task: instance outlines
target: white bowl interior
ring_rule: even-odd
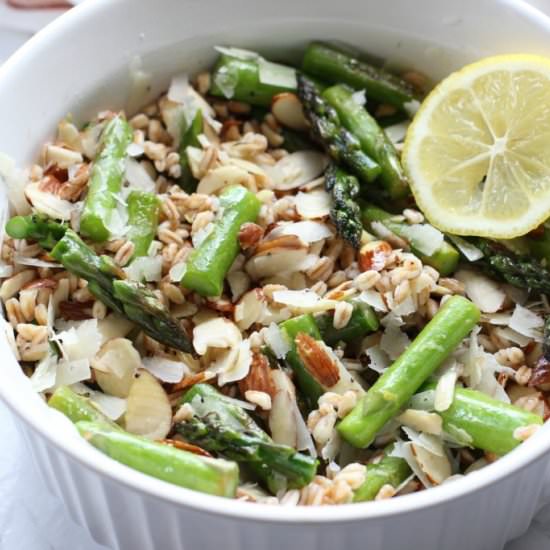
[[[464,64],[482,56],[508,52],[550,53],[550,22],[540,14],[521,2],[487,0],[454,2],[393,0],[356,2],[352,0],[316,0],[315,4],[297,0],[280,0],[276,3],[260,3],[247,0],[196,2],[192,0],[167,0],[161,3],[132,0],[96,0],[70,12],[37,36],[0,69],[0,150],[15,158],[22,167],[31,162],[60,119],[70,113],[81,123],[99,110],[126,108],[131,88],[130,63],[135,56],[140,56],[144,70],[152,74],[152,88],[143,100],[143,104],[167,88],[171,75],[184,71],[191,74],[210,65],[215,56],[212,45],[232,45],[258,50],[271,58],[293,60],[310,39],[337,40],[352,45],[395,66],[415,68],[437,80]],[[55,414],[45,417],[47,408],[41,398],[32,392],[28,380],[22,373],[5,340],[0,338],[0,396],[33,427],[91,467],[133,486],[174,501],[225,513],[222,500],[187,491],[150,478],[111,461],[87,446],[77,437],[70,437],[69,422]],[[376,510],[368,504],[338,510],[325,508],[311,512],[269,508],[269,515],[262,506],[234,503],[228,513],[291,521],[298,520],[348,519],[402,511],[410,507],[432,504],[482,486],[524,465],[550,447],[550,429],[548,425],[539,435],[483,473],[432,491],[404,497],[390,503],[377,503]]]

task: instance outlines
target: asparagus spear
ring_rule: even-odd
[[[183,396],[181,403],[189,403],[193,407],[194,417],[176,425],[176,430],[188,441],[211,451],[219,453],[230,459],[248,464],[259,478],[266,483],[269,489],[275,492],[283,486],[298,488],[304,486],[312,480],[316,472],[317,462],[314,458],[300,453],[288,446],[276,444],[252,419],[242,408],[227,399],[212,386],[205,384],[196,384]]]
[[[479,320],[480,314],[477,308],[468,300],[459,296],[454,296],[446,302],[436,315],[420,333],[392,366],[387,369],[348,415],[338,424],[338,430],[344,439],[354,446],[363,448],[370,445],[382,427],[399,412],[401,408],[470,331]]]
[[[310,150],[315,148],[315,145],[308,139],[306,135],[287,128],[282,128],[281,135],[284,140],[282,147],[290,153],[305,150]]]
[[[128,219],[128,228],[127,239],[134,244],[134,257],[144,256],[148,255],[149,248],[155,236],[158,225],[160,210],[160,203],[157,197],[151,193],[140,191],[132,191],[127,199]]]
[[[119,426],[102,413],[89,399],[77,394],[67,386],[60,386],[54,392],[48,401],[49,406],[56,409],[61,412],[66,416],[74,423],[81,421],[86,421],[104,424],[115,430],[122,430]]]
[[[438,413],[442,417],[444,429],[452,435],[460,430],[470,438],[469,443],[474,447],[503,456],[520,444],[521,440],[514,438],[514,432],[517,428],[542,424],[543,420],[540,416],[515,406],[496,400],[481,392],[469,389],[457,387],[450,407],[444,411]],[[435,389],[435,384],[427,384],[426,390]]]
[[[14,216],[7,222],[5,230],[10,237],[17,239],[25,239],[37,241],[42,248],[49,250],[63,237],[68,227],[67,225],[58,223],[41,214],[33,214],[25,216]]]
[[[361,486],[354,491],[354,502],[373,501],[383,486],[388,484],[396,488],[407,479],[411,472],[410,468],[405,460],[397,457],[389,456],[386,450],[386,454],[377,464],[368,464],[366,467],[366,475],[365,480]]]
[[[99,153],[95,160],[92,168],[88,190],[80,222],[80,232],[94,241],[103,242],[111,236],[107,225],[117,204],[117,196],[120,192],[125,168],[123,160],[126,156],[126,149],[131,142],[133,134],[130,126],[120,115],[110,120],[104,129],[101,138]]]
[[[108,456],[136,470],[157,478],[182,487],[210,494],[227,497],[234,497],[239,480],[239,469],[236,463],[220,459],[215,459],[198,455],[121,431],[112,430],[109,426],[99,423],[80,421],[75,424],[81,435],[92,445]]]
[[[283,92],[296,92],[295,68],[269,62],[250,51],[250,56],[246,59],[225,54],[221,55],[212,72],[212,85],[210,91],[213,96],[225,97],[246,102],[253,105],[268,107],[271,103],[272,97]]]
[[[344,85],[335,85],[323,91],[323,97],[336,111],[342,124],[359,140],[363,151],[376,161],[381,167],[380,180],[390,199],[394,200],[404,198],[410,193],[407,181],[396,149],[373,117],[367,112],[365,108],[356,102],[353,97],[353,90]]]
[[[75,232],[60,225],[56,227],[55,222],[46,222],[51,239],[65,231],[64,234],[51,251],[52,258],[59,262],[70,272],[87,280],[90,292],[114,311],[123,314],[138,325],[150,336],[158,341],[187,352],[192,352],[193,348],[189,339],[163,305],[145,285],[116,279],[120,271],[107,256],[99,256],[81,240]],[[40,220],[39,224],[33,229],[32,217],[17,217],[16,221],[10,220],[6,227],[8,234],[16,238],[23,233],[30,235],[43,235],[44,220]]]
[[[358,90],[365,89],[367,97],[383,103],[387,103],[401,109],[406,109],[406,104],[418,98],[411,86],[403,80],[388,72],[375,67],[348,54],[322,43],[314,42],[309,45],[304,55],[302,67],[305,72],[335,84],[344,83]]]
[[[325,188],[331,195],[332,200],[330,214],[332,220],[340,236],[348,242],[355,248],[359,248],[362,231],[361,214],[360,209],[355,199],[359,193],[359,183],[356,177],[349,174],[332,163],[325,173]]]
[[[379,325],[379,321],[376,315],[370,306],[363,301],[358,299],[354,299],[349,302],[353,305],[353,312],[349,321],[345,327],[338,329],[334,328],[333,323],[333,314],[325,313],[316,317],[315,321],[319,328],[322,338],[326,344],[332,347],[336,345],[340,342],[345,342],[349,344],[360,341],[366,334],[378,330]]]
[[[478,238],[474,238],[469,240],[482,251],[484,257],[474,263],[478,265],[494,277],[505,281],[515,286],[537,292],[546,294],[550,293],[550,273],[541,262],[531,257],[520,255],[516,255],[499,243],[486,239]]]
[[[198,136],[203,132],[203,117],[201,109],[197,109],[196,113],[191,123],[188,128],[184,129],[179,149],[180,163],[182,171],[179,184],[186,192],[191,193],[195,191],[197,186],[197,181],[194,177],[191,171],[188,157],[186,151],[189,146],[197,147],[201,146],[198,140]]]
[[[220,195],[220,205],[223,210],[223,214],[214,224],[214,228],[205,240],[188,256],[185,272],[180,283],[187,288],[191,289],[203,296],[221,296],[225,276],[237,256],[239,249],[238,234],[241,226],[247,222],[254,222],[259,212],[261,204],[257,197],[240,185],[227,187]]]
[[[412,251],[422,262],[431,266],[438,270],[442,276],[446,276],[454,272],[457,266],[460,256],[459,252],[449,243],[445,241],[442,244],[433,254],[429,255],[423,254],[415,245],[414,237],[411,233],[411,226],[404,222],[396,221],[392,214],[367,202],[360,201],[362,220],[364,225],[368,227],[374,222],[380,222],[391,232],[408,242]]]
[[[371,182],[380,174],[381,168],[374,160],[362,151],[360,142],[354,135],[342,126],[336,112],[322,97],[318,88],[312,80],[299,73],[298,78],[298,92],[303,105],[305,115],[311,124],[313,133],[334,160],[345,164],[357,177],[366,182]]]

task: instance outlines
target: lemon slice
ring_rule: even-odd
[[[535,228],[550,216],[550,59],[533,55],[504,55],[487,58],[467,66],[442,81],[426,98],[408,130],[403,151],[403,160],[417,203],[431,222],[441,230],[460,235],[476,235],[502,239],[520,236]]]

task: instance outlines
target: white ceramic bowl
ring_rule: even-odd
[[[0,70],[0,149],[14,157],[22,165],[30,163],[60,118],[71,112],[80,120],[100,109],[124,107],[129,92],[129,60],[139,54],[146,70],[154,74],[151,97],[167,87],[171,73],[196,70],[213,60],[212,44],[249,47],[270,53],[293,55],[310,39],[341,39],[398,64],[419,69],[437,80],[461,65],[482,56],[506,52],[550,53],[550,20],[524,3],[502,0],[384,0],[335,0],[259,2],[255,0],[97,0],[87,2],[53,23],[22,48]],[[482,471],[437,488],[389,501],[335,507],[293,508],[263,506],[218,498],[182,489],[136,472],[101,455],[73,434],[32,391],[3,338],[0,342],[0,395],[15,412],[38,465],[52,490],[64,499],[74,519],[88,528],[97,541],[114,549],[265,550],[284,548],[306,550],[382,550],[401,548],[497,550],[526,529],[544,492],[550,446],[550,426],[546,426],[517,450]]]

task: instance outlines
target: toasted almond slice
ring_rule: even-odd
[[[304,115],[302,105],[298,97],[293,93],[285,93],[276,94],[272,99],[271,110],[276,119],[283,125],[296,130],[307,130],[309,126],[307,121]]]
[[[197,193],[210,195],[219,192],[228,185],[239,184],[248,187],[250,182],[250,177],[247,171],[236,166],[226,165],[210,170],[200,181],[197,188]]]
[[[287,374],[281,370],[273,370],[271,374],[275,389],[275,395],[272,400],[272,405],[269,416],[269,426],[272,438],[277,444],[284,444],[296,448],[297,444],[297,426],[295,414],[291,414],[295,400],[295,390],[293,385]]]
[[[160,383],[150,374],[146,371],[142,370],[131,386],[127,402],[127,410],[125,416],[125,427],[128,432],[154,440],[164,439],[170,430],[172,421],[172,409],[167,395]]]
[[[325,348],[321,346],[319,342],[314,339],[306,333],[299,333],[295,339],[298,354],[304,365],[316,380],[323,386],[329,388],[337,384],[340,378],[339,370],[337,365],[333,358],[328,354]]]
[[[272,371],[268,360],[263,353],[255,351],[252,355],[252,361],[248,375],[239,381],[238,384],[240,393],[244,395],[249,391],[254,391],[266,393],[273,399],[276,392],[275,386],[271,374]]]
[[[134,381],[134,375],[141,363],[140,355],[134,347],[131,341],[124,338],[116,338],[110,340],[103,345],[91,362],[91,366],[94,368],[96,380],[98,384],[105,393],[118,397],[124,398],[128,396],[131,387]]]
[[[273,239],[263,239],[257,246],[255,252],[255,256],[264,255],[277,248],[292,250],[297,250],[305,247],[305,243],[297,236],[292,234],[282,235]]]
[[[245,267],[248,274],[255,280],[271,277],[293,269],[293,266],[297,265],[305,259],[307,255],[307,247],[297,249],[291,249],[282,247],[278,247],[265,251],[265,254],[256,255],[249,260]]]
[[[430,483],[434,485],[439,485],[452,475],[452,468],[447,455],[439,456],[431,452],[419,445],[412,443],[410,445],[411,451],[422,471],[426,476]]]

